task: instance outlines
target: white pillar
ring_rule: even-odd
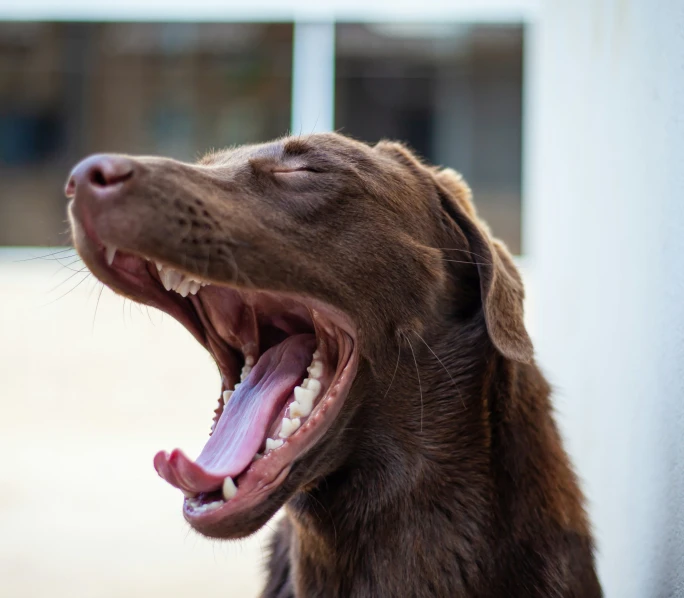
[[[607,597],[638,598],[684,595],[684,116],[684,11],[680,0],[550,0],[542,5],[539,21],[529,27],[527,73],[526,138],[524,232],[533,289],[531,306],[538,359],[557,390],[555,395],[563,429],[587,493],[598,540],[599,570]]]
[[[320,22],[295,22],[294,28],[291,130],[293,135],[308,134],[315,132],[330,131],[334,128],[335,54],[335,26],[333,21],[324,21]]]

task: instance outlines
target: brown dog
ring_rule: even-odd
[[[210,537],[239,538],[255,532],[285,504],[287,513],[274,540],[265,597],[597,597],[602,595],[594,569],[592,542],[581,494],[550,412],[549,387],[533,360],[533,349],[523,322],[523,286],[509,254],[477,219],[467,186],[455,172],[425,166],[400,144],[386,142],[370,147],[332,133],[219,151],[192,165],[158,157],[93,156],[75,167],[67,185],[74,243],[92,273],[119,293],[172,314],[212,353],[220,370],[222,386],[213,434],[195,463],[178,450],[155,457],[157,473],[185,493],[184,516],[193,528]]]

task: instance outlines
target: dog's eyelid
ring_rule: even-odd
[[[271,170],[272,174],[279,175],[284,175],[302,173],[313,173],[315,174],[323,172],[323,171],[314,167],[308,166],[299,166],[297,167],[277,167]]]

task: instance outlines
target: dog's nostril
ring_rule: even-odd
[[[65,189],[65,193],[68,198],[74,198],[79,195],[80,191],[90,190],[85,196],[101,198],[113,196],[108,192],[134,178],[136,170],[136,162],[124,156],[99,154],[91,156],[83,160],[72,170]]]
[[[107,186],[107,181],[103,172],[99,168],[95,168],[90,174],[90,182],[98,186],[103,186],[101,187]]]
[[[104,187],[113,186],[126,181],[133,176],[133,169],[129,164],[117,161],[103,161],[102,163],[94,164],[89,173],[89,181],[93,186],[100,187]]]

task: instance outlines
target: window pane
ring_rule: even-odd
[[[390,138],[404,141],[431,163],[452,167],[462,172],[473,188],[480,215],[488,222],[496,235],[504,240],[515,254],[520,252],[522,65],[522,26],[472,26],[452,23],[440,24],[397,24],[340,24],[337,28],[336,97],[336,127],[346,134],[368,141]]]
[[[291,84],[292,24],[4,23],[0,25],[0,245],[59,244],[68,241],[63,235],[66,202],[61,192],[69,169],[80,157],[97,152],[154,153],[191,161],[212,147],[264,140],[285,134],[289,128]]]

